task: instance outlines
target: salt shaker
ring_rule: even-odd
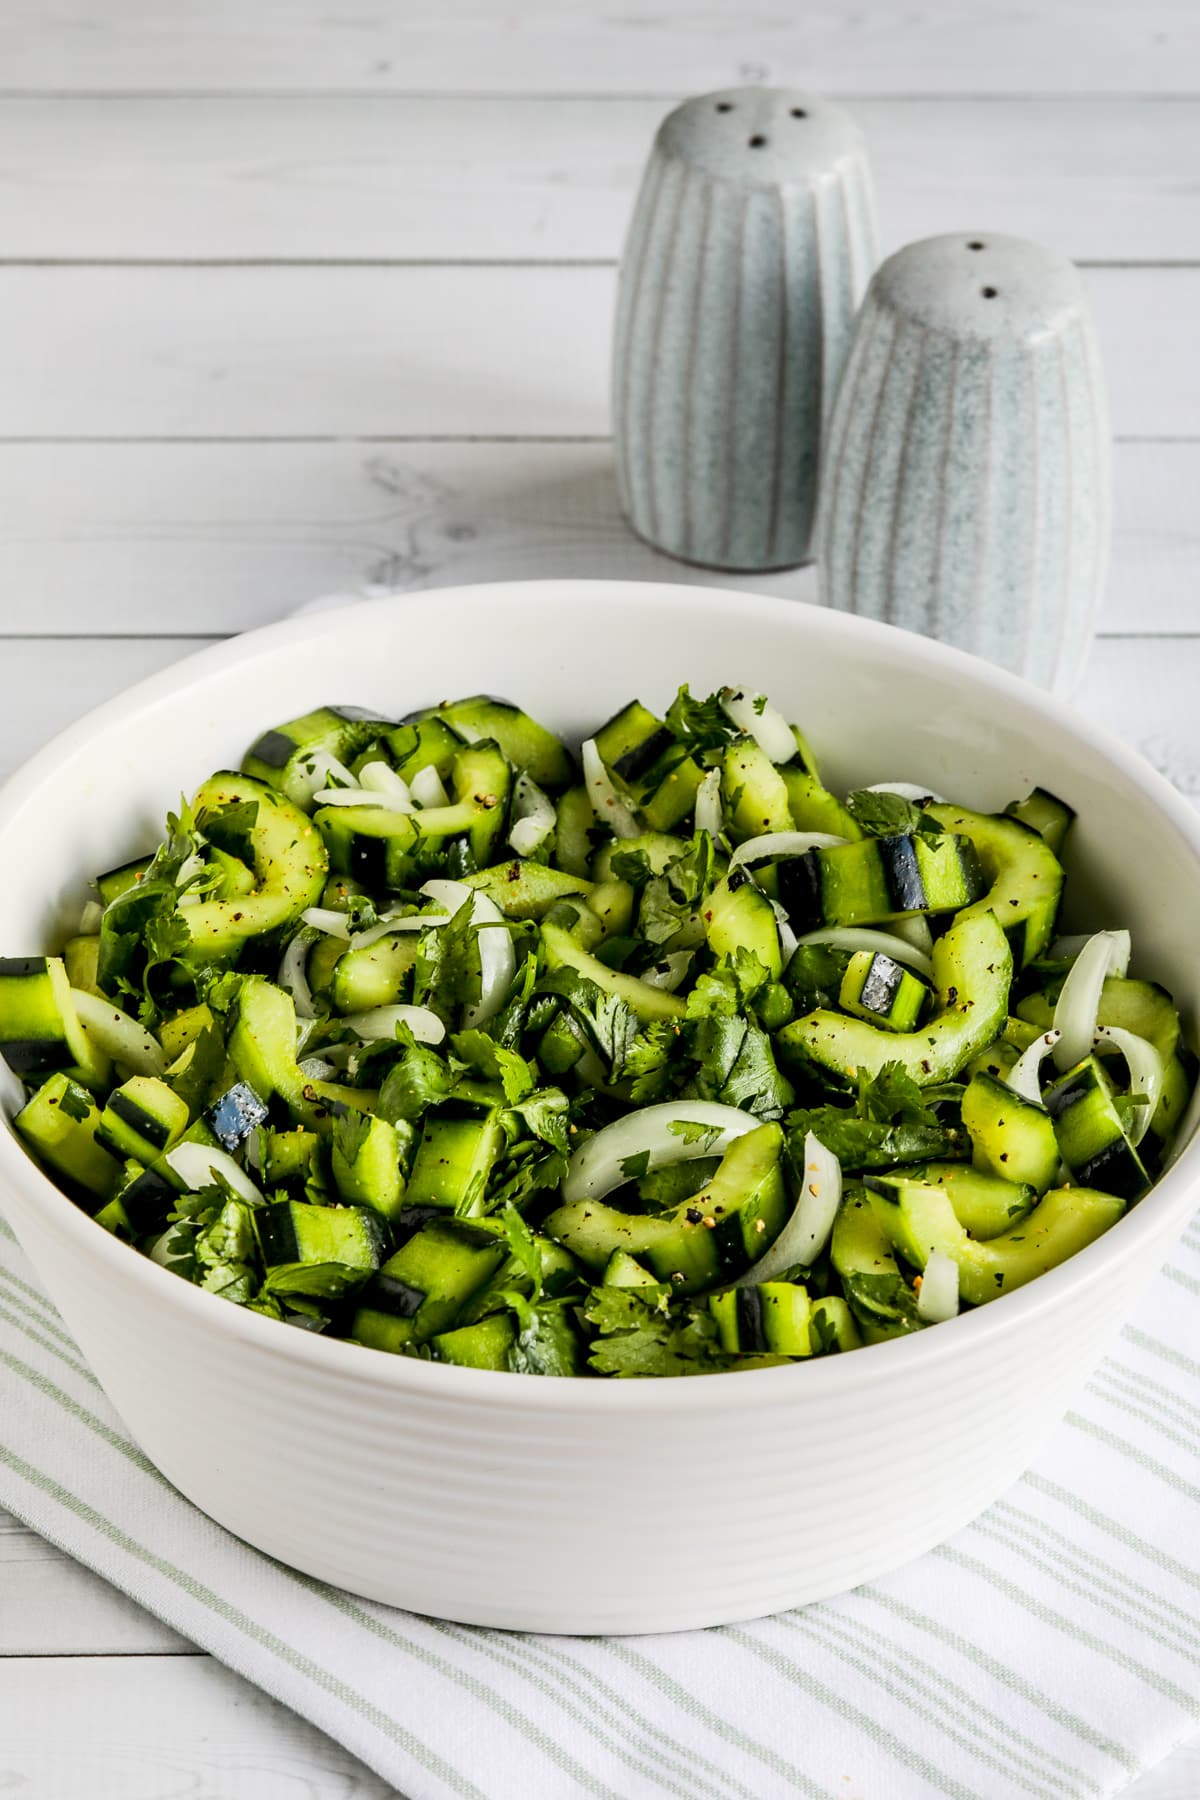
[[[677,558],[725,570],[768,570],[809,560],[822,430],[849,342],[852,322],[876,259],[873,194],[864,144],[852,117],[829,101],[791,90],[747,88],[696,96],[671,113],[659,127],[635,209],[621,270],[615,345],[613,403],[616,461],[622,508],[636,534]]]
[[[870,286],[840,385],[825,449],[817,546],[823,602],[945,640],[1060,691],[1069,690],[1081,672],[1104,579],[1109,545],[1110,440],[1099,351],[1080,276],[1066,256],[1024,240],[980,231],[937,237],[907,246],[882,264]]]

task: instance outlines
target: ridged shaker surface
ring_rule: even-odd
[[[1110,439],[1099,350],[1080,275],[1066,256],[1023,240],[981,232],[938,237],[907,246],[882,265],[871,283],[840,384],[825,450],[818,541],[822,598],[828,606],[883,620],[974,652],[1048,687],[1068,692],[1082,671],[1107,567],[1110,527]]]
[[[680,559],[718,568],[756,570],[794,566],[810,558],[822,433],[850,340],[852,322],[876,259],[873,193],[864,143],[854,120],[839,106],[800,91],[756,88],[701,95],[669,114],[658,131],[633,215],[621,270],[614,359],[613,404],[617,472],[622,508],[637,535]]]

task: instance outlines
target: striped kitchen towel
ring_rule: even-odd
[[[570,1640],[458,1627],[370,1604],[293,1573],[234,1539],[176,1495],[130,1441],[5,1226],[0,1222],[0,1504],[195,1642],[343,1743],[412,1800],[577,1800],[765,1800],[798,1795],[814,1800],[1006,1800],[1010,1797],[1116,1794],[1200,1725],[1200,1225],[1195,1224],[1034,1468],[974,1525],[905,1570],[840,1598],[754,1624],[659,1638]],[[64,1794],[82,1752],[64,1741]]]

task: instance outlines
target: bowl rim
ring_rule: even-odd
[[[918,1371],[930,1359],[979,1349],[1057,1305],[1069,1290],[1094,1287],[1113,1267],[1184,1221],[1200,1171],[1200,1140],[1193,1106],[1190,1132],[1153,1188],[1110,1231],[1060,1265],[997,1301],[958,1316],[937,1329],[864,1347],[853,1354],[768,1369],[718,1371],[699,1380],[541,1380],[507,1371],[478,1370],[378,1352],[346,1340],[281,1328],[279,1322],[230,1304],[179,1278],[96,1225],[38,1168],[9,1127],[0,1133],[0,1199],[10,1186],[45,1214],[51,1233],[68,1239],[117,1283],[144,1287],[147,1299],[191,1309],[196,1323],[246,1345],[249,1351],[336,1378],[356,1377],[364,1387],[470,1407],[487,1400],[499,1408],[575,1413],[578,1408],[660,1413],[720,1411],[787,1395],[827,1400]],[[695,584],[549,577],[409,591],[291,617],[191,653],[90,710],[33,754],[0,788],[0,860],[7,827],[75,752],[111,724],[251,658],[311,642],[387,612],[424,604],[447,608],[554,597],[560,607],[576,592],[582,605],[638,610],[650,605],[693,615],[724,613],[731,603],[774,626],[887,649],[890,661],[956,680],[1069,733],[1140,789],[1193,855],[1200,888],[1200,815],[1143,756],[1060,698],[978,657],[885,623],[778,596]]]

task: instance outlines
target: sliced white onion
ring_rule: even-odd
[[[810,1131],[805,1138],[803,1178],[799,1197],[791,1215],[770,1247],[735,1285],[739,1286],[771,1280],[795,1265],[810,1267],[828,1243],[842,1195],[842,1173],[838,1160]]]
[[[618,837],[632,837],[640,834],[641,828],[629,806],[620,798],[599,753],[594,739],[588,739],[580,746],[584,780],[590,804],[597,820],[607,823]]]
[[[918,914],[907,918],[892,921],[891,930],[896,936],[909,944],[927,959],[931,958],[934,939],[926,916]]]
[[[328,788],[331,783],[338,787],[355,787],[356,783],[349,769],[333,753],[317,747],[299,757],[287,783],[288,796],[296,803],[302,805],[309,803],[317,791]]]
[[[325,1057],[313,1055],[300,1059],[296,1066],[307,1081],[329,1081],[336,1073],[336,1065]]]
[[[935,1250],[930,1253],[921,1277],[921,1284],[917,1299],[917,1314],[928,1324],[942,1323],[958,1315],[959,1309],[959,1268],[955,1259],[943,1252]]]
[[[291,994],[298,1018],[314,1018],[316,1010],[306,973],[308,953],[321,934],[311,927],[304,927],[294,935],[280,962],[277,978],[278,984]]]
[[[779,855],[792,857],[801,855],[813,848],[832,848],[848,843],[847,839],[831,834],[811,832],[773,832],[748,839],[736,847],[730,858],[730,870],[739,866],[757,863]]]
[[[363,789],[382,796],[385,804],[392,810],[410,814],[414,809],[412,796],[408,785],[389,764],[381,760],[373,760],[363,765],[358,778]]]
[[[886,955],[912,969],[927,979],[933,980],[933,966],[930,958],[899,935],[865,928],[843,927],[830,927],[816,930],[799,937],[798,944],[822,944],[854,953],[862,951]]]
[[[1128,967],[1130,955],[1130,934],[1123,930],[1096,933],[1082,948],[1066,976],[1054,1010],[1053,1025],[1062,1034],[1053,1052],[1057,1068],[1062,1072],[1074,1066],[1090,1052],[1097,1025],[1097,1015],[1104,981],[1110,975],[1123,975]]]
[[[597,1133],[572,1156],[562,1187],[565,1202],[602,1198],[629,1178],[622,1167],[630,1158],[647,1156],[647,1171],[701,1157],[723,1155],[730,1144],[762,1123],[753,1115],[712,1101],[680,1101],[638,1108]],[[683,1125],[704,1127],[702,1133],[694,1136],[671,1127]]]
[[[738,730],[750,736],[773,764],[788,764],[797,757],[798,747],[791,726],[779,711],[761,694],[753,694],[742,688],[725,688],[720,695],[721,708]]]
[[[1054,1051],[1060,1040],[1060,1032],[1052,1029],[1039,1036],[1019,1057],[1004,1079],[1009,1087],[1022,1098],[1037,1105],[1042,1103],[1040,1072],[1042,1062]]]
[[[103,908],[100,902],[95,900],[88,900],[84,905],[81,912],[78,930],[78,936],[92,936],[99,934],[103,913]]]
[[[693,959],[694,951],[680,950],[668,953],[648,969],[641,971],[639,979],[646,985],[669,991],[675,991],[685,979]]]
[[[416,773],[409,784],[411,799],[421,808],[434,808],[448,806],[450,801],[447,791],[434,765],[428,764]]]
[[[164,1160],[193,1193],[214,1184],[214,1176],[219,1175],[238,1196],[251,1202],[263,1202],[263,1194],[232,1156],[222,1149],[193,1142],[182,1142],[164,1156]]]
[[[705,775],[697,792],[694,810],[694,821],[696,830],[706,830],[715,840],[725,828],[721,795],[721,770],[715,767]]]
[[[786,909],[777,901],[771,898],[770,902],[775,916],[782,966],[786,968],[798,946],[798,939],[792,928]]]
[[[315,806],[341,806],[361,808],[387,808],[388,802],[382,794],[370,792],[356,786],[349,788],[337,788],[318,790],[312,796],[312,801]]]
[[[417,1040],[431,1045],[440,1043],[445,1038],[445,1027],[441,1019],[427,1007],[402,1004],[388,1004],[360,1012],[346,1015],[344,1021],[360,1038],[369,1041],[394,1039],[398,1024],[406,1025]]]
[[[1136,1118],[1128,1134],[1130,1141],[1135,1147],[1140,1144],[1149,1127],[1161,1095],[1164,1077],[1163,1062],[1156,1048],[1144,1038],[1121,1028],[1098,1025],[1093,1045],[1100,1054],[1110,1049],[1119,1053],[1126,1061],[1130,1080],[1130,1093],[1146,1095],[1146,1102],[1138,1106]]]
[[[893,794],[913,804],[918,804],[924,801],[945,804],[945,797],[927,786],[905,782],[884,782],[869,785],[864,791]]]
[[[80,1024],[90,1041],[116,1061],[140,1074],[160,1076],[166,1067],[164,1053],[155,1038],[136,1021],[99,996],[72,987],[71,995]]]
[[[521,771],[514,782],[512,810],[513,822],[508,837],[508,843],[518,856],[527,857],[533,855],[541,846],[556,826],[556,811],[548,797],[526,772]]]
[[[448,923],[448,914],[402,913],[397,909],[387,913],[374,925],[352,935],[349,941],[349,949],[356,950],[366,948],[385,937],[406,932],[419,932]]]
[[[445,879],[433,879],[424,883],[420,891],[446,908],[449,915],[455,916],[467,902],[471,904],[471,921],[477,928],[481,976],[481,992],[478,1004],[469,1006],[464,1013],[465,1022],[470,1027],[483,1023],[500,1009],[514,978],[516,963],[511,937],[503,913],[489,897],[461,882]]]
[[[314,906],[306,909],[300,915],[302,923],[323,934],[348,940],[352,934],[348,914],[338,910]]]

